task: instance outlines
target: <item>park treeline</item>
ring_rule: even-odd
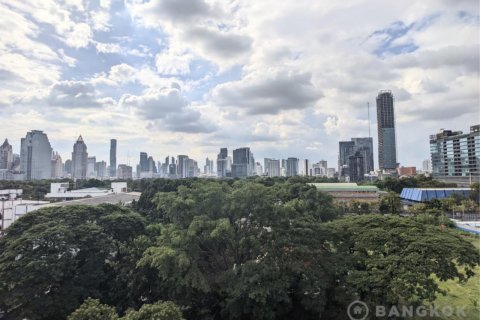
[[[0,239],[0,309],[4,319],[67,319],[71,320],[96,319],[161,319],[345,319],[347,307],[354,300],[365,301],[369,306],[418,305],[431,303],[442,292],[437,282],[452,279],[467,281],[479,260],[479,254],[472,244],[448,228],[440,228],[438,217],[405,217],[389,214],[342,215],[330,196],[305,183],[301,178],[287,179],[210,180],[195,179],[143,181],[141,198],[130,207],[102,205],[96,207],[78,206],[47,208],[27,214],[15,222]]]

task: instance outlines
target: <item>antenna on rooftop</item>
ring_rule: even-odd
[[[368,130],[369,134],[368,137],[371,138],[370,120],[369,104],[369,102],[367,102],[367,106],[368,122]]]

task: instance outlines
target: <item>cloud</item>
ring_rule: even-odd
[[[278,72],[268,77],[265,77],[257,73],[253,73],[239,81],[226,83],[219,86],[213,91],[213,99],[218,105],[228,107],[241,109],[247,114],[255,115],[258,114],[276,114],[285,110],[300,109],[305,109],[312,106],[323,96],[321,92],[311,84],[311,73]]]
[[[96,108],[101,106],[98,100],[97,92],[92,84],[82,81],[60,81],[52,86],[49,94],[46,98],[46,102],[51,106],[66,108]]]
[[[131,108],[141,116],[144,120],[150,120],[163,119],[170,113],[180,113],[188,104],[188,103],[177,88],[161,88],[163,89],[153,91],[141,96],[126,94],[121,97],[120,104],[124,107]]]

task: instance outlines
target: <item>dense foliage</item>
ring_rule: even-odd
[[[393,194],[384,201],[386,216],[368,214],[368,207],[358,204],[362,214],[344,217],[340,215],[331,197],[306,184],[301,178],[290,179],[206,180],[193,179],[177,180],[154,180],[138,182],[144,193],[132,210],[116,206],[50,208],[27,214],[12,225],[0,240],[0,310],[5,311],[5,319],[63,319],[76,320],[101,318],[106,319],[299,319],[344,318],[347,305],[358,297],[372,305],[380,302],[386,305],[419,304],[430,302],[442,292],[432,279],[435,274],[441,281],[456,278],[463,281],[472,275],[472,268],[478,261],[479,255],[473,246],[448,230],[438,227],[441,222],[438,216],[426,214],[411,218],[391,214],[396,212],[398,195]]]

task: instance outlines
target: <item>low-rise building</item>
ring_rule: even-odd
[[[311,183],[309,184],[315,186],[318,190],[326,193],[330,195],[335,199],[339,201],[350,201],[354,200],[369,201],[378,201],[380,194],[380,190],[375,186],[360,186],[355,183]]]

